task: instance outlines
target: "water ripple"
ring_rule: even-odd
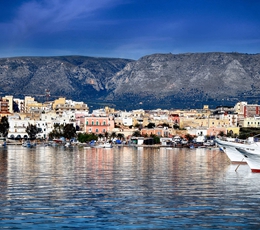
[[[8,149],[0,149],[0,210],[1,229],[36,229],[56,229],[61,228],[78,229],[167,229],[178,228],[201,229],[213,229],[226,228],[230,229],[245,228],[258,228],[260,224],[258,202],[260,195],[259,174],[251,172],[247,165],[242,165],[235,171],[237,165],[230,164],[225,154],[217,150],[195,149],[172,149],[134,148],[92,149],[74,148],[70,149],[46,147],[38,147],[34,149],[29,149],[19,146],[8,146]]]

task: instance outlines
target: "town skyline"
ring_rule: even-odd
[[[28,123],[35,125],[42,131],[37,137],[45,140],[54,129],[56,124],[64,125],[71,124],[80,132],[85,133],[93,133],[97,135],[108,133],[120,133],[126,136],[131,136],[136,130],[140,130],[140,134],[144,136],[155,135],[166,137],[177,135],[210,136],[216,136],[220,133],[233,136],[238,136],[241,127],[251,128],[249,127],[260,128],[260,105],[252,104],[245,102],[240,102],[231,107],[220,106],[212,110],[206,105],[202,108],[188,110],[184,109],[169,110],[165,109],[145,110],[141,109],[129,111],[116,110],[115,108],[105,107],[100,109],[94,110],[90,113],[88,105],[83,102],[72,101],[65,98],[59,98],[51,102],[41,103],[36,102],[33,97],[27,96],[24,100],[15,98],[9,95],[1,99],[0,113],[1,117],[7,116],[10,123],[10,129],[8,135],[9,138],[15,138],[27,136],[25,131]],[[13,101],[22,106],[20,109],[21,113],[13,111]]]

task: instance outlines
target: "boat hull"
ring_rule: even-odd
[[[244,160],[244,156],[238,151],[233,147],[229,147],[221,146],[223,151],[224,151],[231,162],[235,164],[240,163],[238,164],[244,163],[242,164],[246,164],[248,163]]]
[[[251,152],[254,150],[248,150],[239,148],[235,148],[245,157],[245,159],[250,168],[252,172],[259,173],[260,171],[260,152]]]
[[[244,156],[237,150],[236,149],[236,145],[238,145],[237,143],[222,141],[218,139],[215,140],[215,141],[219,146],[226,154],[229,159],[232,163],[237,163],[241,164],[242,163],[246,164],[246,161],[243,160]]]

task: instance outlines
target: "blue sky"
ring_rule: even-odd
[[[138,59],[143,56],[155,53],[171,53],[220,52],[260,53],[260,0],[254,0],[9,0],[0,0],[0,57],[27,56],[49,56],[72,55],[81,55],[99,57],[112,57]]]

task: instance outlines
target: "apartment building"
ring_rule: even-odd
[[[113,130],[115,126],[114,116],[105,115],[107,116],[100,116],[102,115],[97,116],[93,114],[92,115],[86,116],[85,119],[85,125],[86,129],[85,131],[86,133],[105,134],[107,131],[107,133],[111,133]]]

